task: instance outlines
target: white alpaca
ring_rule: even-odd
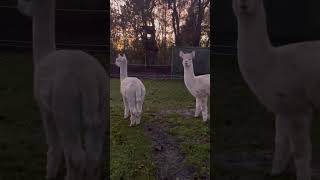
[[[130,120],[130,126],[136,125],[140,124],[142,110],[145,94],[145,87],[143,84],[138,78],[134,77],[128,77],[127,74],[127,60],[125,55],[121,56],[120,53],[117,58],[115,63],[120,69],[120,76],[121,84],[120,91],[123,99],[124,107],[124,118],[128,118],[130,112],[131,115]]]
[[[195,50],[190,53],[183,53],[181,50],[179,54],[183,61],[182,62],[184,69],[184,81],[186,86],[189,91],[196,99],[196,106],[195,117],[198,117],[201,111],[202,115],[203,121],[207,121],[208,117],[208,111],[207,104],[208,98],[210,95],[210,74],[201,75],[199,76],[195,76],[193,67],[193,63],[192,61],[195,56]]]
[[[311,180],[311,170],[310,166],[311,156],[310,121],[312,115],[313,107],[319,109],[320,107],[320,78],[319,74],[320,66],[320,41],[297,43],[280,47],[273,47],[270,42],[267,31],[265,12],[262,0],[233,0],[233,7],[238,23],[238,61],[241,73],[251,89],[262,103],[271,111],[276,115],[275,151],[272,170],[272,175],[278,175],[284,171],[292,154],[293,155],[296,168],[296,175],[298,180]]]
[[[34,73],[34,95],[40,109],[44,126],[48,146],[47,159],[47,179],[53,179],[57,176],[59,167],[64,157],[67,169],[66,180],[98,180],[102,171],[101,166],[105,153],[104,144],[107,140],[105,136],[107,127],[107,116],[106,112],[107,108],[107,89],[106,85],[107,77],[105,70],[93,57],[81,51],[71,50],[56,50],[55,45],[55,0],[18,0],[18,9],[24,14],[32,17],[33,25],[33,47]]]

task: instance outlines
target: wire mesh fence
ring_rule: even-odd
[[[195,58],[193,59],[193,63],[194,71],[195,75],[207,74],[210,73],[210,50],[209,48],[195,47],[174,47],[172,51],[171,62],[172,70],[172,74],[177,75],[182,75],[183,73],[183,68],[181,58],[179,55],[180,50],[181,51],[185,53],[189,53],[193,51],[195,51]]]
[[[193,61],[195,75],[208,74],[210,73],[210,48],[190,47],[172,47],[170,55],[168,58],[168,63],[165,65],[157,64],[153,65],[139,64],[131,64],[132,61],[129,60],[131,57],[127,55],[126,56],[128,60],[128,66],[127,68],[128,72],[128,76],[133,76],[145,79],[183,79],[183,69],[181,57],[179,55],[180,50],[186,53],[194,50],[197,53]],[[114,63],[116,57],[116,53],[111,53],[110,58],[110,65],[111,77],[119,78],[120,70]]]

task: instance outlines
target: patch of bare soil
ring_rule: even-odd
[[[144,125],[145,134],[150,138],[153,149],[152,152],[152,157],[157,169],[156,178],[159,180],[187,180],[194,179],[194,175],[196,171],[195,167],[187,165],[183,162],[185,157],[180,151],[179,145],[177,140],[166,132],[169,128],[173,126],[173,125],[157,122],[149,122]],[[204,179],[209,179],[208,177]]]

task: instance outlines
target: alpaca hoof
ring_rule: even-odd
[[[207,122],[208,118],[203,118],[203,122]]]

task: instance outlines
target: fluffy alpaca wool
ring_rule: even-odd
[[[106,83],[107,79],[107,75],[103,67],[99,64],[97,60],[85,52],[73,50],[61,50],[57,51],[55,47],[55,0],[18,0],[18,9],[24,14],[31,17],[33,22],[33,45],[34,75],[34,96],[39,106],[44,126],[48,146],[47,159],[47,179],[52,179],[56,178],[63,159],[64,158],[66,165],[66,180],[99,180],[102,171],[101,166],[104,160],[104,144],[107,140],[105,136],[107,127],[107,88]]]
[[[123,99],[124,107],[124,118],[128,118],[129,117],[129,113],[131,114],[130,119],[130,126],[136,125],[140,124],[141,117],[143,104],[145,95],[146,92],[145,87],[141,81],[138,78],[134,77],[128,77],[127,72],[127,60],[125,55],[121,56],[120,53],[117,58],[115,63],[120,69],[120,78],[121,82],[120,91]]]
[[[273,47],[270,42],[267,31],[266,16],[262,0],[233,0],[233,9],[237,18],[238,26],[238,59],[239,67],[243,77],[251,89],[263,105],[276,115],[275,151],[271,175],[279,175],[284,171],[288,164],[289,159],[293,155],[296,168],[296,172],[297,180],[311,180],[311,170],[310,166],[311,156],[310,121],[314,107],[319,109],[320,105],[320,97],[319,93],[320,87],[320,76],[318,75],[320,67],[320,41],[296,43],[279,47]]]
[[[201,111],[202,115],[203,121],[207,121],[208,117],[208,111],[207,104],[208,98],[210,95],[210,74],[201,75],[199,76],[195,76],[193,66],[193,58],[195,58],[195,52],[193,51],[190,53],[185,53],[181,51],[180,52],[179,54],[182,59],[182,63],[184,68],[184,81],[186,86],[189,91],[196,99],[196,106],[195,117],[198,117]]]

